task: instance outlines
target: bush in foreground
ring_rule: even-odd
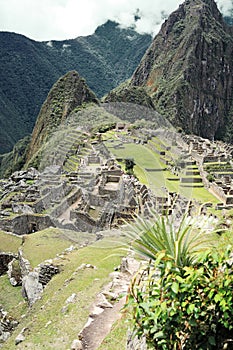
[[[206,240],[203,229],[198,230],[197,226],[185,223],[185,218],[176,228],[168,217],[162,218],[154,216],[150,221],[138,218],[135,224],[131,225],[130,230],[131,238],[134,234],[133,248],[139,253],[150,259],[146,268],[137,275],[132,282],[128,306],[131,311],[135,331],[139,338],[145,337],[149,349],[174,350],[184,349],[189,350],[233,349],[233,271],[232,246],[228,247],[224,253],[220,253],[215,249],[207,248],[210,236]],[[204,254],[202,244],[204,240],[206,248]]]
[[[213,253],[206,254],[199,263],[192,266],[186,266],[178,267],[174,261],[166,256],[165,252],[159,253],[156,261],[152,268],[148,269],[148,274],[142,274],[133,281],[129,300],[129,304],[132,308],[133,317],[133,321],[138,337],[146,336],[148,346],[154,349],[196,349],[200,350],[215,349],[232,349],[233,343],[232,335],[233,331],[233,271],[229,257],[230,251],[228,250],[225,254]]]

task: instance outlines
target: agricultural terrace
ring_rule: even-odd
[[[124,169],[124,160],[127,158],[133,158],[135,163],[134,173],[140,182],[148,186],[155,194],[165,196],[165,189],[171,192],[176,192],[188,198],[198,199],[201,202],[209,202],[216,203],[220,201],[203,187],[196,187],[195,183],[191,183],[186,187],[181,185],[179,176],[175,176],[170,170],[166,170],[166,166],[160,159],[160,155],[152,150],[145,144],[135,143],[131,141],[128,143],[122,143],[112,132],[110,137],[106,135],[105,145],[116,158],[122,167]],[[173,158],[176,158],[175,153]]]

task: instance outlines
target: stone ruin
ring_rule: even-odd
[[[144,207],[151,196],[150,191],[138,182],[134,177],[124,174],[121,169],[110,156],[103,144],[93,144],[86,154],[81,160],[77,169],[73,171],[65,171],[61,165],[53,165],[45,168],[44,172],[39,172],[33,168],[15,173],[7,180],[2,180],[0,184],[0,229],[20,235],[29,234],[53,226],[86,232],[97,232],[104,229],[114,227],[126,219],[130,219],[134,214],[144,212]]]
[[[216,209],[221,209],[224,207],[229,208],[233,207],[233,162],[232,158],[233,154],[233,146],[225,143],[221,141],[212,141],[196,136],[192,136],[186,135],[182,137],[188,146],[189,152],[191,156],[195,159],[199,167],[203,182],[210,192],[212,192],[222,203],[221,205],[217,205]],[[209,181],[209,174],[211,174],[211,181]],[[210,173],[207,171],[210,170]]]
[[[23,171],[16,172],[7,180],[0,180],[0,229],[20,235],[29,234],[50,227],[57,227],[79,231],[95,233],[102,230],[117,226],[126,220],[130,220],[136,214],[141,214],[147,215],[149,208],[155,208],[160,211],[166,209],[173,212],[175,206],[170,194],[165,189],[163,195],[159,194],[155,195],[146,186],[139,183],[134,177],[124,174],[120,167],[116,164],[109,151],[101,141],[86,142],[87,135],[82,135],[78,132],[68,136],[52,154],[50,160],[53,164],[46,167],[40,172],[33,168]],[[169,166],[168,153],[174,146],[182,159],[185,159],[185,164],[194,164],[195,160],[190,152],[188,141],[181,139],[182,145],[178,143],[177,136],[167,129],[165,137],[172,143],[163,150],[153,150],[159,152],[162,160]],[[154,147],[150,140],[154,136],[164,137],[164,131],[150,132],[145,138],[148,147]],[[187,177],[181,180],[181,185],[188,186]],[[124,142],[124,134],[120,142]],[[133,142],[132,134],[129,139]],[[192,180],[193,171],[189,178]],[[157,169],[148,169],[149,172]],[[183,166],[181,161],[179,167]]]
[[[23,253],[20,248],[18,254],[6,253],[0,252],[0,275],[7,274],[9,278],[10,283],[14,286],[22,286],[22,296],[27,300],[29,307],[30,307],[40,298],[44,288],[54,275],[60,272],[60,267],[55,264],[52,260],[46,261],[42,263],[32,270],[32,268],[29,261],[23,257]],[[1,343],[5,342],[11,335],[11,334],[18,325],[18,321],[17,321],[3,309],[0,304],[0,346],[1,348]]]

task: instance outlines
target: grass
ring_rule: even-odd
[[[20,320],[20,316],[26,312],[27,308],[27,304],[24,300],[21,293],[21,287],[14,287],[10,284],[9,279],[7,275],[3,275],[1,276],[0,277],[0,304],[3,308],[4,310],[8,312],[10,316],[17,319],[18,320]]]
[[[123,144],[124,148],[121,149],[109,148],[114,155],[119,158],[125,158],[129,157],[134,158],[136,165],[134,168],[135,175],[136,175],[140,182],[146,185],[152,189],[156,194],[164,196],[165,192],[164,191],[165,186],[170,192],[177,192],[188,198],[192,199],[191,198],[199,200],[202,203],[210,201],[214,203],[218,203],[219,201],[216,197],[211,194],[207,189],[203,188],[195,188],[195,183],[194,185],[190,184],[191,187],[181,187],[179,181],[171,181],[167,179],[172,178],[178,178],[168,170],[164,171],[164,166],[160,159],[159,155],[151,150],[147,147],[143,145],[139,144],[129,143],[131,144]],[[152,172],[146,171],[146,168],[153,169],[159,169],[162,171]],[[107,147],[113,144],[106,142]],[[200,175],[191,177],[196,177],[200,178]]]
[[[124,148],[116,149],[111,147],[111,151],[117,158],[133,158],[137,166],[135,169],[135,174],[141,182],[149,186],[153,191],[159,190],[160,192],[162,186],[165,186],[165,178],[163,172],[163,167],[159,160],[159,156],[157,155],[144,145],[130,143],[128,144],[123,144]],[[161,170],[157,172],[149,172],[145,170],[145,168],[156,169]],[[107,143],[107,148],[109,145]]]
[[[106,338],[105,338],[100,347],[98,347],[98,350],[113,350],[111,349],[117,350],[121,350],[126,348],[127,340],[127,335],[129,327],[129,322],[127,318],[131,317],[130,316],[129,314],[126,318],[125,314],[121,319],[114,323],[110,332]]]
[[[26,319],[22,321],[19,329],[17,329],[9,341],[5,343],[2,349],[10,350],[15,349],[14,338],[24,326],[29,328],[29,333],[25,341],[18,345],[17,349],[21,350],[26,348],[35,349],[44,349],[48,350],[56,348],[58,350],[69,349],[73,340],[77,338],[78,333],[80,332],[87,320],[89,313],[89,309],[97,293],[101,290],[104,285],[110,281],[109,273],[113,271],[115,267],[119,265],[121,259],[125,251],[121,249],[122,243],[118,236],[96,242],[95,244],[70,253],[66,255],[61,259],[62,269],[61,273],[57,275],[49,282],[44,291],[42,299],[35,304],[30,311]],[[74,293],[77,295],[76,302],[67,306],[62,313],[62,309],[66,306],[66,299]],[[96,266],[96,269],[90,269],[78,270],[77,268],[84,263],[88,263]]]
[[[22,242],[22,238],[18,236],[12,235],[14,234],[9,234],[2,231],[0,231],[0,251],[3,252],[8,252],[17,253],[20,246]]]
[[[93,241],[96,237],[87,233],[78,233],[73,231],[61,230],[57,228],[49,228],[44,230],[25,236],[25,242],[23,246],[23,252],[24,256],[28,259],[33,267],[48,259],[54,258],[58,254],[62,253],[64,250],[72,245],[78,244],[82,244],[88,241]]]

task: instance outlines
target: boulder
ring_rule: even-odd
[[[38,272],[32,271],[34,272],[29,272],[29,274],[23,278],[22,283],[22,295],[28,300],[29,306],[31,306],[40,298],[43,291],[43,286],[39,281],[39,276]]]
[[[80,340],[76,339],[72,342],[71,349],[72,350],[83,350],[82,342]]]
[[[29,329],[25,327],[24,327],[18,335],[15,340],[15,345],[17,345],[25,340],[25,332]]]

